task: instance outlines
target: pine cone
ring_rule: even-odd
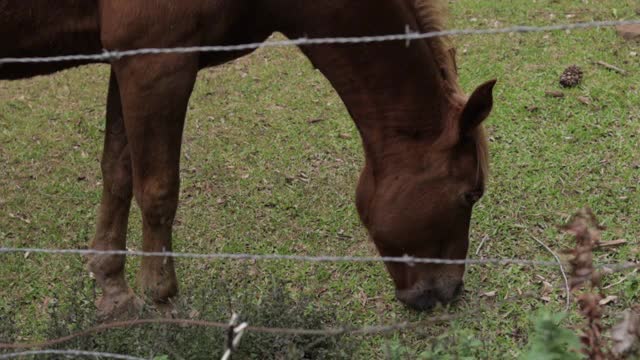
[[[560,84],[564,87],[573,87],[578,85],[581,81],[583,76],[583,72],[579,67],[575,65],[571,65],[564,70],[560,77]]]

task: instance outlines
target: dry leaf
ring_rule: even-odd
[[[198,310],[194,309],[189,313],[189,318],[194,319],[194,318],[198,318],[200,314],[200,312]]]
[[[339,138],[344,139],[350,139],[351,137],[351,135],[346,133],[341,133],[340,135],[339,133]]]
[[[495,297],[496,295],[496,291],[488,291],[490,292],[485,292],[480,295],[482,297]]]
[[[552,97],[558,98],[562,98],[564,97],[564,93],[560,91],[554,90],[547,90],[549,91],[545,91],[545,95]]]
[[[591,104],[591,100],[588,98],[584,96],[581,96],[577,97],[577,100],[582,103],[586,105],[590,105]]]
[[[606,305],[612,302],[613,302],[618,299],[618,296],[608,295],[610,296],[605,297],[605,298],[600,300],[599,303],[601,305]]]

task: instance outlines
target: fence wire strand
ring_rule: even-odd
[[[404,41],[410,43],[411,40],[415,40],[446,36],[483,35],[489,35],[515,33],[526,33],[570,30],[640,24],[640,19],[633,20],[605,21],[594,21],[542,26],[523,26],[523,25],[491,29],[458,29],[428,32],[407,32],[398,34],[367,36],[349,37],[302,38],[286,40],[257,42],[244,44],[161,48],[146,48],[126,50],[111,50],[105,49],[99,54],[81,54],[41,57],[12,57],[0,58],[0,65],[12,63],[38,63],[76,61],[108,61],[125,57],[149,54],[190,53],[201,52],[205,53],[218,52],[226,52],[250,50],[266,47],[286,47],[331,44],[346,44],[375,43],[393,41]]]
[[[400,257],[378,256],[374,257],[360,256],[317,256],[303,255],[269,254],[227,253],[196,253],[174,252],[153,252],[122,250],[67,249],[21,248],[0,247],[0,254],[7,253],[20,253],[29,254],[33,253],[91,255],[118,255],[148,257],[160,257],[189,258],[215,260],[282,260],[312,262],[382,262],[404,263],[409,265],[416,264],[465,265],[486,264],[496,264],[501,265],[514,264],[521,265],[558,266],[557,261],[542,261],[526,259],[498,258],[474,259],[455,259],[421,258],[406,255]]]
[[[422,258],[405,255],[400,257],[380,256],[322,256],[275,254],[224,253],[198,253],[176,252],[150,252],[130,250],[106,250],[84,249],[57,249],[0,247],[0,254],[15,253],[33,254],[37,253],[71,255],[118,255],[144,257],[159,257],[188,258],[214,260],[238,260],[261,261],[274,261],[278,260],[312,262],[339,262],[372,263],[383,262],[402,263],[410,265],[425,264],[448,265],[480,265],[484,264],[505,265],[525,265],[556,267],[560,264],[561,266],[570,265],[566,262],[552,261],[511,258],[450,259],[428,258]],[[606,268],[612,272],[617,272],[640,268],[640,263],[632,262],[610,263],[597,265],[598,268]]]

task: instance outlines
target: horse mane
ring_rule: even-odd
[[[455,97],[464,94],[458,83],[457,67],[455,57],[455,48],[450,38],[446,36],[432,37],[424,40],[435,57],[436,63],[440,70],[444,85],[447,91]],[[448,12],[446,0],[413,0],[417,15],[418,23],[420,27],[420,32],[429,32],[444,31]],[[476,153],[476,157],[478,165],[477,172],[477,180],[485,182],[489,173],[489,164],[488,143],[486,133],[484,127],[480,124],[472,134],[475,141]]]
[[[434,55],[442,77],[446,86],[447,90],[454,94],[458,94],[462,92],[458,84],[457,77],[457,68],[455,58],[455,48],[449,37],[445,36],[424,39]],[[443,31],[448,17],[448,8],[445,0],[413,0],[421,33]]]
[[[446,20],[448,16],[448,9],[446,3],[442,0],[415,0],[415,7],[418,13],[421,24],[423,26],[423,30],[428,31],[440,31],[444,29]]]

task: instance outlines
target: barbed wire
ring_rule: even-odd
[[[117,255],[147,257],[160,257],[189,258],[215,260],[280,260],[314,262],[354,262],[358,263],[375,262],[383,262],[404,263],[409,265],[422,264],[451,265],[475,265],[484,264],[507,265],[511,264],[519,265],[551,266],[556,268],[559,264],[570,265],[565,262],[511,258],[452,259],[426,258],[415,257],[406,255],[398,257],[382,256],[322,256],[275,254],[224,253],[209,253],[165,252],[150,252],[130,250],[106,250],[84,249],[56,249],[34,248],[22,248],[0,247],[0,254],[7,253],[22,253],[26,254],[37,253],[74,255]],[[601,264],[596,267],[607,268],[612,271],[621,271],[631,269],[640,268],[640,263],[626,262],[618,263]]]
[[[318,256],[304,255],[270,254],[228,253],[197,253],[175,252],[150,252],[130,250],[106,250],[84,249],[55,249],[33,248],[16,248],[0,247],[0,253],[30,253],[93,255],[118,255],[148,257],[192,258],[214,260],[281,260],[315,262],[388,262],[412,264],[466,265],[484,264],[507,264],[553,266],[558,267],[557,261],[542,261],[526,259],[500,258],[466,259],[455,259],[421,258],[406,255],[401,257],[379,256]]]
[[[79,350],[61,350],[46,349],[42,350],[34,350],[0,354],[0,360],[9,359],[22,357],[32,355],[53,355],[76,356],[80,356],[100,358],[105,358],[127,360],[149,360],[144,358],[121,354]]]
[[[524,33],[557,31],[630,25],[640,24],[640,18],[635,20],[603,21],[594,21],[542,26],[523,26],[523,25],[491,29],[457,29],[428,32],[423,33],[407,31],[401,34],[349,37],[302,38],[286,40],[257,42],[233,45],[196,46],[186,47],[158,48],[145,48],[126,50],[109,50],[105,49],[99,54],[81,54],[41,57],[12,57],[0,58],[0,65],[12,63],[34,63],[80,61],[108,61],[125,57],[149,54],[188,53],[201,52],[226,52],[250,50],[266,47],[285,47],[330,44],[346,44],[373,43],[395,41],[407,41],[447,36],[480,35],[490,35],[512,33]]]

